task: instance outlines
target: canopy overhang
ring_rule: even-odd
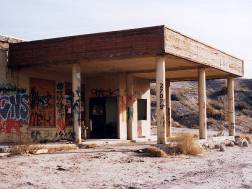
[[[16,69],[26,69],[53,70],[60,73],[71,74],[71,68],[72,64],[80,63],[82,73],[86,75],[96,75],[104,73],[118,73],[116,72],[130,73],[136,76],[151,79],[155,79],[156,58],[160,56],[164,56],[166,60],[166,78],[171,81],[186,80],[192,80],[197,79],[198,69],[204,67],[206,70],[206,79],[226,78],[230,76],[235,77],[241,77],[244,73],[243,61],[228,54],[197,41],[170,29],[164,26],[155,26],[153,27],[143,28],[84,35],[59,38],[19,43],[17,44],[10,44],[9,63],[10,67]]]

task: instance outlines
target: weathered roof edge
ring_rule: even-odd
[[[7,35],[0,34],[0,41],[3,42],[12,43],[17,42],[21,42],[25,41],[25,40],[18,37],[11,36]]]
[[[220,52],[224,54],[226,54],[226,55],[241,61],[244,62],[244,60],[242,60],[242,59],[232,55],[221,50],[205,43],[194,38],[189,36],[189,35],[184,34],[168,27],[164,25],[165,28],[172,31],[176,33],[192,40],[196,42],[206,46],[212,49]]]
[[[20,43],[36,43],[48,41],[60,40],[74,38],[85,36],[85,37],[87,36],[91,36],[107,34],[112,34],[122,32],[126,32],[124,33],[137,30],[144,30],[148,29],[161,28],[166,26],[164,25],[159,25],[155,26],[139,27],[137,28],[125,29],[109,31],[101,32],[90,33],[74,35],[58,37],[49,38],[34,40],[27,41],[29,40],[23,41]]]

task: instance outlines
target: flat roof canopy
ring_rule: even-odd
[[[155,67],[156,57],[161,56],[165,56],[166,60],[166,78],[172,80],[192,80],[197,78],[197,69],[205,66],[207,79],[221,78],[225,78],[229,76],[236,77],[240,77],[244,75],[243,66],[243,61],[216,49],[183,35],[164,26],[156,26],[152,27],[135,29],[83,35],[59,38],[27,42],[23,42],[15,44],[10,44],[9,63],[9,67],[14,68],[26,69],[28,68],[58,71],[58,72],[67,74],[71,73],[71,64],[76,63],[80,63],[82,72],[87,75],[94,75],[104,73],[124,72],[133,74],[138,77],[153,79],[155,78]]]

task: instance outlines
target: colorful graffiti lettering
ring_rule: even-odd
[[[40,96],[38,91],[37,91],[35,87],[34,86],[31,90],[30,97],[30,104],[31,108],[40,107],[44,107],[48,106],[49,102],[52,97],[49,93],[48,91],[47,94],[43,96]]]
[[[13,94],[19,94],[23,93],[22,94],[26,93],[26,90],[21,88],[18,88],[14,85],[6,83],[1,83],[0,86],[0,93],[1,95],[10,94],[10,93]]]
[[[30,82],[30,88],[31,86],[30,95],[30,118],[29,125],[33,127],[36,126],[48,127],[52,127],[55,126],[55,82],[50,80],[36,79],[31,79]]]
[[[56,89],[56,127],[61,131],[65,131],[66,126],[65,123],[65,112],[64,95],[64,83],[60,82],[58,84],[57,82]]]
[[[31,126],[42,126],[46,127],[53,126],[54,124],[54,113],[53,113],[50,111],[36,110],[32,110],[30,114],[30,122],[29,122]]]
[[[27,122],[28,120],[29,111],[28,100],[28,95],[26,94],[15,94],[17,95],[12,95],[0,96],[0,120],[9,120],[9,119],[18,121]]]
[[[10,84],[1,84],[0,87],[0,133],[9,134],[13,133],[20,136],[21,134],[21,130],[22,124],[27,123],[28,123],[29,117],[29,107],[28,103],[29,97],[28,99],[28,94],[26,94],[25,89],[20,89]]]
[[[119,94],[119,89],[113,89],[115,90],[111,89],[92,89],[91,92],[91,94],[97,97],[101,97],[112,96],[118,96]]]
[[[21,126],[22,126],[20,121],[17,121],[12,119],[8,119],[4,121],[2,120],[0,120],[0,133],[10,134],[12,133],[16,133],[16,135],[20,136],[21,134]]]

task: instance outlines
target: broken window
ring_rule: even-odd
[[[147,99],[138,99],[137,102],[138,119],[139,120],[147,120]]]

